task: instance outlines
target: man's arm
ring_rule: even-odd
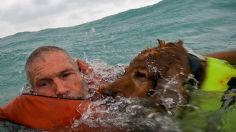
[[[205,56],[212,57],[228,61],[230,64],[235,65],[236,65],[236,50],[233,50],[229,51],[225,51],[213,53],[208,54]]]

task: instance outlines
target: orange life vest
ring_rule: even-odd
[[[35,128],[47,130],[60,130],[66,128],[70,128],[71,124],[72,126],[73,120],[81,118],[81,114],[86,111],[88,107],[91,102],[87,100],[76,100],[64,99],[44,97],[39,96],[25,95],[20,95],[14,99],[6,105],[4,107],[0,108],[0,119],[2,120],[6,120],[32,128]],[[105,130],[105,128],[92,128],[86,125],[82,125],[78,126],[77,131],[90,131]]]

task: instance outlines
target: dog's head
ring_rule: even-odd
[[[190,73],[190,69],[188,61],[188,52],[184,49],[182,40],[174,43],[171,42],[167,43],[161,40],[158,40],[159,44],[157,47],[150,48],[146,49],[136,56],[125,70],[125,72],[123,76],[114,82],[99,90],[103,93],[110,96],[115,96],[120,95],[118,96],[133,97],[143,97],[148,98],[162,105],[166,106],[170,108],[178,104],[182,104],[186,103],[187,98],[187,94],[184,88],[184,83]]]

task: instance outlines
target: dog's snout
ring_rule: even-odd
[[[114,97],[117,95],[117,92],[113,91],[114,90],[107,88],[109,89],[104,89],[103,94]]]

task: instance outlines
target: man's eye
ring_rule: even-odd
[[[63,78],[66,78],[72,74],[70,73],[64,73],[60,76]]]
[[[45,81],[41,82],[37,85],[41,87],[46,87],[50,85],[49,82]]]

